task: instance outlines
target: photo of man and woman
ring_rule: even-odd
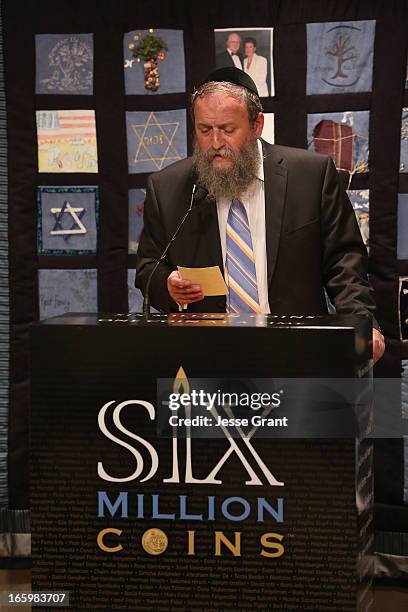
[[[248,29],[237,28],[235,29],[216,29],[215,31],[216,69],[230,66],[239,68],[248,74],[256,84],[260,97],[274,96],[273,59],[273,29],[256,28]]]

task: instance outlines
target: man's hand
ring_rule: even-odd
[[[385,350],[385,344],[383,336],[377,329],[373,328],[372,341],[373,339],[373,360],[374,364],[381,358]]]
[[[174,271],[167,277],[167,288],[169,293],[173,300],[181,306],[195,302],[196,302],[204,298],[200,285],[192,284],[191,281],[182,279],[178,271]]]

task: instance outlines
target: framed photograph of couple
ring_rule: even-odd
[[[273,58],[273,28],[226,28],[214,30],[215,41],[216,69],[234,65],[249,74],[256,84],[260,97],[273,97],[275,92],[274,83]]]

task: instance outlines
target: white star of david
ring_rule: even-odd
[[[50,211],[55,217],[55,224],[54,229],[50,231],[50,235],[59,235],[61,236],[77,234],[86,234],[87,230],[81,220],[86,211],[85,207],[71,207],[70,202],[64,202],[63,206],[59,208],[51,208]],[[61,219],[64,213],[70,214],[74,222],[73,226],[69,229],[62,228],[61,223]],[[61,229],[56,229],[58,227]]]

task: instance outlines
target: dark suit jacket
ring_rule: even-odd
[[[264,160],[266,239],[269,305],[272,314],[327,314],[324,287],[339,314],[374,314],[375,306],[367,276],[367,255],[351,204],[339,183],[337,172],[330,158],[304,150],[263,143]],[[144,228],[140,241],[137,257],[136,285],[143,291],[150,271],[189,205],[194,181],[191,157],[176,163],[149,177],[144,212]],[[157,308],[166,312],[179,310],[167,291],[166,281],[169,273],[179,265],[189,267],[202,267],[218,265],[223,272],[222,254],[219,235],[216,204],[206,199],[194,208],[168,254],[165,262],[159,265],[151,284],[151,303]],[[225,312],[225,297],[208,297],[188,306],[190,312]]]
[[[232,58],[230,53],[226,50],[216,55],[216,69],[227,67],[235,67],[235,64]],[[243,68],[243,62],[244,58],[242,54],[241,53],[237,53],[242,65],[242,70]]]

